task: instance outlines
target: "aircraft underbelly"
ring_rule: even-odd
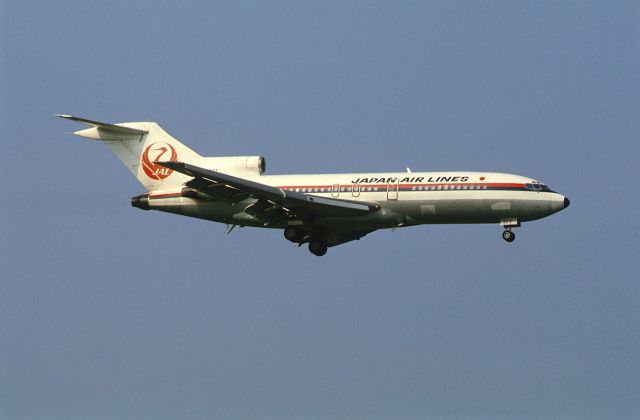
[[[498,196],[487,198],[468,198],[446,197],[423,200],[393,200],[380,202],[382,209],[373,213],[361,216],[316,218],[312,223],[317,226],[328,226],[347,227],[355,229],[374,229],[423,224],[466,223],[497,223],[506,218],[515,218],[520,221],[536,220],[551,214],[549,198],[541,194],[526,194],[517,196]],[[181,197],[177,198],[153,200],[153,209],[223,223],[262,227],[281,228],[288,226],[287,220],[272,220],[268,221],[248,215],[243,211],[248,203],[231,203],[223,201],[209,201]]]
[[[242,211],[243,207],[240,203],[235,205],[222,201],[212,201],[198,200],[182,197],[177,198],[154,200],[152,208],[155,210],[208,220],[223,223],[233,223],[233,215]]]
[[[500,198],[482,199],[478,198],[466,199],[446,199],[405,201],[393,203],[389,206],[392,210],[405,216],[408,224],[471,223],[498,223],[505,218],[515,218],[521,221],[537,220],[551,213],[550,202],[545,197],[507,198]]]

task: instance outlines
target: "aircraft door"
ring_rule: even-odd
[[[397,178],[393,183],[389,183],[387,189],[387,199],[390,200],[397,200],[398,198],[399,185],[399,181]]]
[[[331,193],[332,197],[338,197],[340,192],[340,184],[333,184]]]

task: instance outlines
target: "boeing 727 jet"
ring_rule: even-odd
[[[265,175],[265,158],[258,156],[217,157],[201,156],[165,132],[156,122],[105,123],[67,115],[57,116],[91,126],[73,134],[105,143],[143,185],[148,192],[131,198],[131,206],[144,210],[155,210],[203,219],[227,224],[227,234],[236,226],[247,226],[282,229],[287,240],[299,245],[308,244],[309,251],[318,256],[326,254],[327,248],[358,239],[378,229],[397,228],[427,224],[494,223],[503,226],[502,238],[509,243],[516,239],[512,229],[526,222],[543,218],[570,206],[569,198],[553,191],[543,183],[527,177],[502,173],[457,171],[451,172],[406,172],[338,174]]]

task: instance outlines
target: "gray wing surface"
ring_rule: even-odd
[[[283,189],[203,168],[183,162],[155,162],[155,163],[195,178],[186,185],[212,198],[221,198],[232,201],[237,202],[250,197],[258,200],[253,206],[260,209],[265,208],[281,210],[288,214],[305,215],[309,214],[327,217],[344,217],[365,215],[380,210],[380,204],[373,202],[355,201],[324,197],[296,192]]]

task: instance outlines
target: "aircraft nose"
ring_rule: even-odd
[[[551,205],[551,212],[554,213],[562,210],[568,207],[570,203],[568,198],[558,193],[554,193],[551,197],[550,203]]]

